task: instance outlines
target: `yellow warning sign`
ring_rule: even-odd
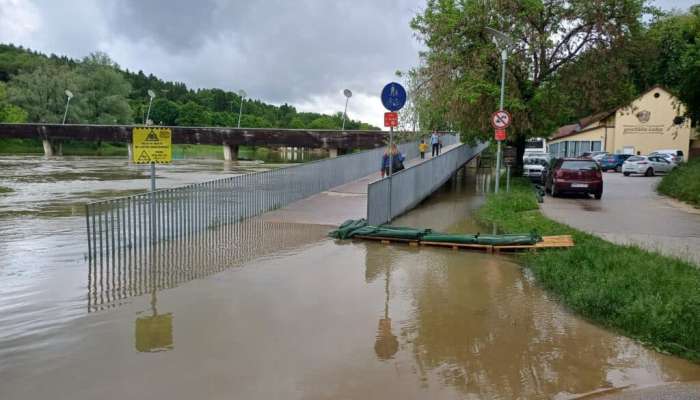
[[[133,138],[134,162],[138,164],[161,163],[170,163],[172,160],[172,151],[171,138],[172,136],[170,128],[150,127],[135,127],[132,132]]]

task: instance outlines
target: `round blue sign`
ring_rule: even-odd
[[[393,112],[401,109],[404,105],[406,101],[406,91],[400,84],[395,82],[391,82],[384,87],[381,94],[381,98],[382,102],[386,109]]]

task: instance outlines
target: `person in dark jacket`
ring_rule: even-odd
[[[381,174],[382,178],[390,175],[390,170],[394,173],[404,169],[405,168],[403,162],[405,161],[405,157],[400,153],[396,145],[394,143],[391,148],[391,158],[388,151],[385,151],[382,157],[381,168]],[[392,168],[389,168],[391,164]]]

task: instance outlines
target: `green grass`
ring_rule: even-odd
[[[682,163],[676,168],[662,179],[657,188],[660,193],[686,202],[700,208],[700,159],[695,159],[686,163]]]
[[[14,190],[10,188],[6,187],[0,186],[0,195],[14,192]]]
[[[113,143],[103,142],[98,144],[97,142],[71,141],[69,140],[62,143],[63,155],[68,156],[127,156],[127,149],[125,143]],[[41,140],[37,139],[0,139],[0,154],[44,154],[43,146]]]
[[[586,318],[638,340],[660,351],[681,356],[700,363],[700,270],[691,264],[632,246],[617,245],[546,218],[539,212],[534,193],[529,182],[514,178],[510,193],[491,195],[478,213],[478,219],[483,223],[495,223],[501,231],[509,233],[529,232],[534,229],[542,235],[572,234],[576,245],[571,249],[550,250],[520,255],[520,259],[525,266],[532,270],[539,284],[554,294],[568,307]]]

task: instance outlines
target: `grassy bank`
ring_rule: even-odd
[[[700,159],[695,159],[685,163],[683,163],[663,178],[658,186],[657,190],[663,194],[686,202],[700,208]]]
[[[73,141],[64,141],[62,145],[63,155],[68,156],[126,156],[127,152],[126,144],[122,143],[109,143],[105,142],[99,143],[95,142]],[[41,141],[37,139],[0,139],[0,154],[33,154],[40,155],[44,154],[43,146]]]
[[[639,340],[659,350],[700,362],[700,270],[688,263],[629,246],[616,245],[546,218],[539,212],[534,193],[529,182],[515,178],[510,193],[490,196],[477,215],[483,223],[495,223],[502,231],[511,233],[528,232],[534,229],[543,235],[572,234],[577,245],[569,249],[543,251],[520,255],[523,264],[532,270],[540,285],[554,294],[568,307],[586,318]]]

